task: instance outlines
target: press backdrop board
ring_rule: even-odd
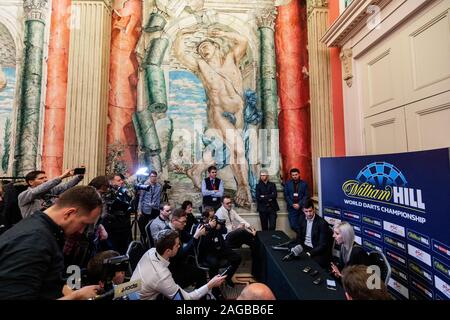
[[[450,300],[450,164],[449,148],[426,151],[365,156],[326,158],[319,158],[319,172],[320,176],[319,197],[322,216],[332,225],[338,221],[344,220],[354,226],[356,241],[368,251],[377,250],[384,252],[392,267],[392,276],[388,283],[389,290],[399,299],[437,299]]]

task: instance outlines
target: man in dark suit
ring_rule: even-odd
[[[308,187],[305,181],[300,180],[300,171],[296,168],[292,168],[290,171],[291,178],[286,184],[284,190],[284,194],[287,205],[289,223],[292,230],[296,232],[299,228],[298,224],[300,215],[303,214],[301,210],[306,199],[309,197],[308,192]]]
[[[326,221],[322,218],[315,214],[313,201],[309,199],[305,201],[303,209],[304,215],[300,216],[299,223],[298,236],[297,241],[302,245],[305,252],[325,269],[329,266],[331,257],[331,248],[330,246],[332,237],[331,232]]]
[[[262,230],[275,230],[276,228],[277,211],[279,210],[279,206],[277,202],[277,194],[276,185],[269,181],[269,176],[267,170],[263,169],[260,174],[260,180],[256,187],[256,193],[257,209],[259,213],[260,217],[261,225]]]
[[[209,176],[205,178],[202,182],[201,188],[203,199],[203,209],[208,206],[213,207],[216,212],[221,206],[222,198],[224,194],[224,188],[223,181],[217,177],[217,168],[214,166],[210,166],[208,169]]]

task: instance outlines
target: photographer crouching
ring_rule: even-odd
[[[206,207],[202,214],[203,224],[207,233],[199,240],[198,260],[203,264],[211,266],[209,272],[211,277],[218,273],[220,267],[230,266],[226,274],[227,275],[226,282],[232,288],[234,285],[232,278],[239,266],[241,261],[241,256],[230,248],[225,241],[223,235],[227,233],[224,220],[220,220],[214,213],[214,207]],[[216,292],[213,292],[217,297]]]

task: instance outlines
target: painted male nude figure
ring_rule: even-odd
[[[199,28],[188,28],[179,31],[174,43],[174,52],[177,59],[187,68],[196,74],[202,82],[206,92],[207,100],[207,106],[208,128],[215,129],[229,149],[233,160],[230,163],[237,185],[235,200],[236,204],[243,207],[250,205],[251,197],[248,180],[248,166],[245,160],[245,150],[242,135],[244,124],[243,112],[244,108],[242,75],[239,69],[239,63],[246,54],[248,43],[246,38],[234,32],[227,32],[217,29],[208,30],[207,38],[198,44],[197,49],[200,58],[188,53],[184,43],[186,35],[195,33]],[[196,164],[186,173],[193,181],[196,188],[201,186],[201,175],[209,165],[214,164],[214,158],[209,154],[205,154],[201,164]],[[213,38],[223,38],[232,44],[228,53],[222,54],[219,44]]]

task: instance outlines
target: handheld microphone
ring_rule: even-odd
[[[292,248],[290,253],[286,255],[286,256],[282,258],[282,261],[287,261],[291,259],[300,255],[303,250],[303,248],[299,243],[298,245]]]

